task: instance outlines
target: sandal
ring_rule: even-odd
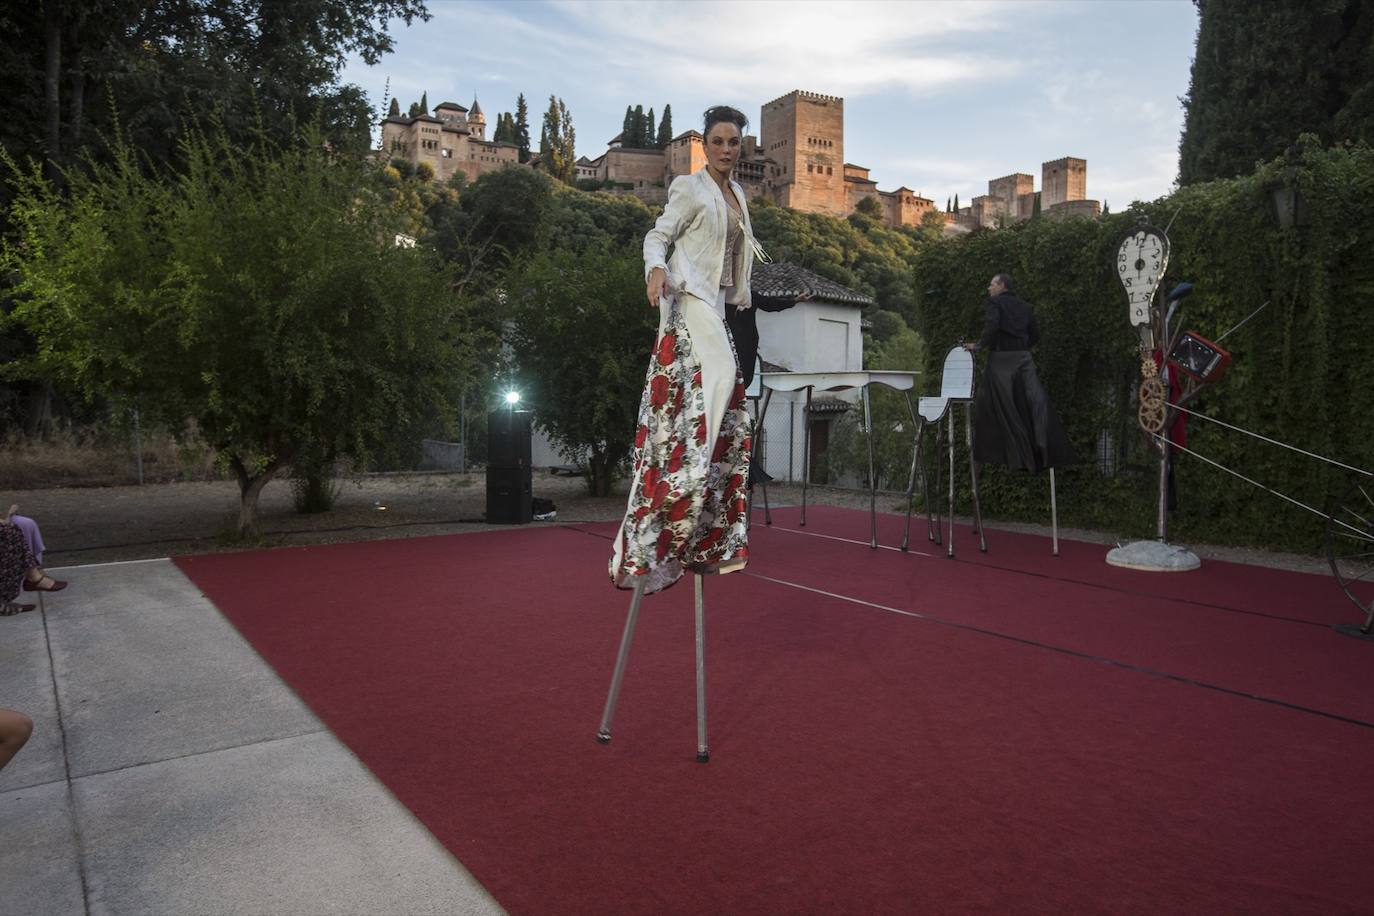
[[[11,602],[4,602],[0,604],[0,617],[17,615],[18,614],[35,610],[36,606],[32,604],[19,604]]]
[[[24,591],[34,591],[53,592],[60,591],[67,587],[68,582],[61,580],[57,580],[49,576],[45,575],[36,581],[32,581],[26,578],[23,582],[22,586]],[[46,581],[52,584],[45,587],[42,583]]]

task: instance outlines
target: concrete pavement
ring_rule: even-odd
[[[457,914],[483,916],[503,911],[476,881],[323,725],[188,579],[167,559],[50,570],[72,586],[46,600],[46,610],[0,619],[0,705],[22,710],[36,721],[33,738],[0,775],[0,916],[259,914]]]

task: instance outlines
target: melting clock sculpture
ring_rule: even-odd
[[[1167,233],[1143,222],[1121,241],[1116,258],[1117,273],[1128,298],[1128,318],[1138,337],[1141,380],[1138,391],[1137,421],[1160,454],[1156,542],[1139,542],[1111,551],[1107,562],[1142,569],[1177,570],[1196,568],[1201,562],[1190,551],[1168,545],[1168,498],[1171,454],[1176,445],[1166,432],[1181,409],[1198,395],[1204,385],[1221,380],[1232,358],[1224,349],[1193,331],[1171,335],[1171,321],[1182,300],[1194,290],[1191,283],[1179,283],[1158,306],[1155,296],[1168,265],[1170,249]],[[1177,381],[1179,394],[1171,399],[1170,392]]]
[[[1109,551],[1107,561],[1114,565],[1150,570],[1183,570],[1195,568],[1201,563],[1191,551],[1168,544],[1168,480],[1172,452],[1185,453],[1325,519],[1327,557],[1336,580],[1349,599],[1366,615],[1363,625],[1336,624],[1336,632],[1374,641],[1374,471],[1343,463],[1224,422],[1187,407],[1206,386],[1222,380],[1233,359],[1220,343],[1270,304],[1264,304],[1213,341],[1194,331],[1171,333],[1172,320],[1183,299],[1193,292],[1192,283],[1178,283],[1158,305],[1155,296],[1169,260],[1168,234],[1143,223],[1122,241],[1117,254],[1117,272],[1129,299],[1129,318],[1139,337],[1141,375],[1137,420],[1160,455],[1157,540],[1126,544]],[[1325,512],[1264,485],[1173,440],[1168,430],[1179,414],[1206,421],[1341,469],[1349,474],[1350,486]]]

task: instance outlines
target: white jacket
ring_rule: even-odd
[[[663,212],[645,238],[643,248],[646,281],[654,267],[664,267],[668,278],[667,293],[685,292],[710,304],[715,304],[720,290],[727,222],[734,214],[706,167],[694,173],[678,177],[671,183],[668,201]],[[728,300],[732,304],[746,306],[751,305],[750,282],[753,261],[752,226],[743,189],[733,179],[730,184],[740,204],[745,231],[736,246],[733,271],[734,289]],[[666,255],[670,245],[674,248],[671,258]]]

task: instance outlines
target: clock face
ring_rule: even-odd
[[[1117,265],[1118,275],[1128,295],[1130,323],[1134,326],[1149,324],[1152,297],[1167,264],[1168,245],[1162,233],[1150,227],[1143,227],[1123,240],[1118,252]]]

